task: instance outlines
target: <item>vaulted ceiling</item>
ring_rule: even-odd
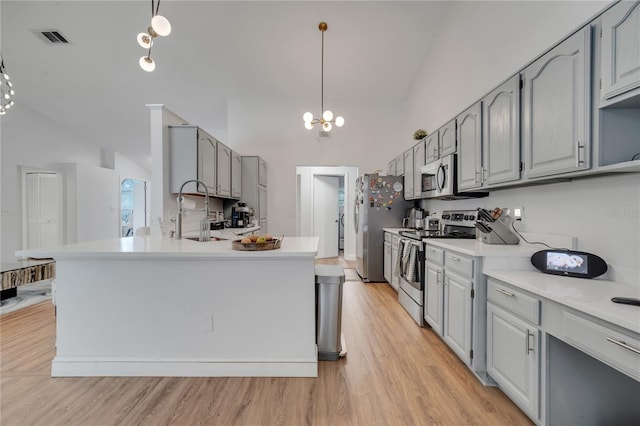
[[[325,35],[325,100],[398,100],[405,97],[450,6],[447,2],[412,1],[162,1],[158,12],[170,20],[173,32],[167,37],[156,39],[151,55],[157,63],[156,71],[148,73],[139,68],[138,59],[147,52],[136,43],[136,34],[147,29],[151,16],[151,1],[4,1],[0,3],[1,23],[1,51],[17,92],[15,109],[25,105],[61,126],[82,140],[120,152],[143,165],[149,159],[148,112],[144,104],[163,103],[195,123],[206,123],[213,128],[226,128],[226,103],[231,99],[277,99],[301,103],[301,110],[318,101],[320,92],[320,21],[327,21],[329,28]],[[63,46],[44,41],[39,31],[56,29],[70,41]]]

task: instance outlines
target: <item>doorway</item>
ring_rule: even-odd
[[[147,211],[146,196],[147,186],[145,180],[131,179],[123,179],[121,182],[120,196],[121,216],[121,237],[133,236],[138,228],[142,228],[147,226]]]
[[[318,257],[336,257],[341,251],[345,260],[355,260],[355,230],[353,224],[353,214],[355,198],[355,192],[354,185],[359,172],[357,167],[323,167],[299,166],[295,169],[297,174],[296,235],[301,236],[318,236],[321,240],[319,244]],[[337,192],[332,191],[330,196],[320,197],[321,192],[327,190],[326,186],[329,181],[332,188],[337,188]],[[331,199],[331,206],[327,206],[316,200],[320,198]],[[324,223],[324,230],[325,236],[319,235],[320,223]],[[331,256],[324,252],[324,246],[332,249]],[[337,211],[333,209],[336,205]]]

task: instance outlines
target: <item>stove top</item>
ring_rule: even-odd
[[[451,239],[455,238],[462,239],[475,239],[475,229],[472,234],[468,232],[444,231],[437,231],[415,230],[410,231],[400,231],[400,235],[410,238],[418,240],[422,240],[424,238],[444,238]]]

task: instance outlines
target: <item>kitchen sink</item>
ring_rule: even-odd
[[[227,240],[227,238],[215,237],[211,237],[210,241],[205,241],[203,242],[207,242],[222,241]],[[199,242],[201,242],[200,241],[199,237],[183,237],[183,239]]]

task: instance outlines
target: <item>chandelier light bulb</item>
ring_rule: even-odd
[[[327,122],[323,123],[323,130],[327,132],[331,131],[332,127],[332,124],[330,122]]]
[[[160,15],[155,15],[151,21],[151,25],[154,31],[160,36],[168,36],[171,32],[171,26],[168,20],[164,17]]]
[[[155,68],[155,63],[151,57],[147,56],[144,56],[140,58],[139,63],[140,67],[144,70],[148,72],[152,72]]]
[[[5,93],[4,96],[4,98],[8,100],[8,98],[9,100],[11,96],[7,93]]]
[[[331,121],[333,118],[333,113],[329,110],[327,110],[323,112],[323,119],[326,121]]]
[[[337,116],[335,120],[335,123],[337,127],[342,127],[344,124],[344,118],[341,116]]]
[[[3,76],[5,80],[10,80],[10,78],[8,74],[4,73]]]
[[[5,109],[0,107],[0,115],[5,115],[6,113],[6,111],[4,110]]]
[[[137,41],[140,46],[147,49],[151,47],[153,43],[152,37],[149,34],[142,32],[137,35]]]
[[[307,112],[303,114],[303,119],[305,123],[308,122],[310,123],[313,119],[313,114],[311,112]]]
[[[10,93],[11,96],[15,95],[15,92],[12,88],[9,93]]]
[[[10,109],[13,104],[11,103],[8,104],[3,107],[6,109]]]
[[[305,121],[305,128],[309,130],[310,130],[315,126],[310,122],[312,121]]]
[[[11,82],[7,81],[6,84],[10,87],[12,87],[13,86]]]

